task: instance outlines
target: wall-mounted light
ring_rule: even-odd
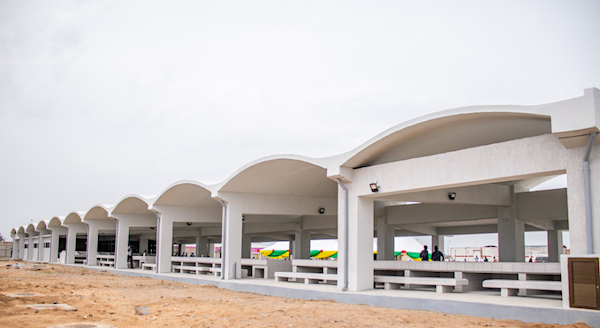
[[[372,192],[378,192],[379,190],[379,186],[378,186],[376,181],[374,182],[369,185],[371,189]]]
[[[457,195],[456,192],[450,192],[448,195],[449,200],[455,200]]]
[[[246,220],[245,219],[245,216],[243,214],[242,216],[242,221]]]
[[[325,208],[319,208],[319,214],[324,214],[325,212]]]
[[[154,227],[150,227],[150,229],[154,230],[156,228]]]
[[[190,222],[185,223],[189,226],[190,226],[193,224]]]

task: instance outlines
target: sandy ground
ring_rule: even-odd
[[[0,262],[0,327],[56,327],[78,322],[77,327],[90,328],[100,324],[119,327],[491,327],[589,327],[584,324],[565,326],[528,323],[512,320],[499,320],[424,311],[390,309],[363,305],[342,304],[331,301],[310,301],[235,292],[204,285],[190,285],[147,278],[130,277],[80,268],[47,265],[41,268],[33,268],[5,266],[8,262]],[[77,311],[54,310],[37,310],[21,306],[36,303],[55,304],[66,304],[76,307]],[[10,298],[3,293],[42,293],[43,297]],[[149,315],[134,315],[134,306],[148,306]]]

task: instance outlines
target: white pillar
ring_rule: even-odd
[[[12,250],[11,259],[17,259],[20,247],[20,239],[15,239],[13,236],[13,243]]]
[[[127,269],[128,265],[127,263],[128,257],[129,235],[129,225],[126,220],[121,219],[117,221],[117,228],[115,244],[115,269]]]
[[[157,252],[157,273],[171,273],[171,260],[173,252],[173,223],[172,218],[165,214],[161,214],[160,217],[158,230],[157,235],[157,242],[156,246]]]
[[[512,206],[497,206],[498,220],[498,233],[499,255],[499,260],[502,262],[525,262],[524,222],[517,218],[517,211],[516,196],[514,192],[514,187],[511,187],[512,197]]]
[[[86,258],[88,266],[97,266],[97,260],[98,238],[98,232],[99,234],[98,228],[96,225],[88,223],[87,246],[87,258]]]
[[[547,230],[548,252],[548,258],[549,262],[559,262],[559,258],[562,253],[562,247],[563,243],[562,238],[562,231],[558,230]]]
[[[214,258],[215,256],[215,245],[214,243],[210,243],[209,246],[208,253],[210,258]]]
[[[438,246],[439,251],[443,253],[445,248],[444,237],[443,235],[433,235],[431,236],[432,240],[432,247],[431,252],[433,252],[435,250],[435,246]],[[446,254],[445,253],[444,256],[444,260],[446,256]]]
[[[57,263],[59,258],[59,252],[58,252],[60,241],[60,235],[62,234],[66,234],[66,229],[61,227],[56,227],[54,228],[50,228],[51,233],[50,254],[50,263]]]
[[[248,259],[251,258],[251,235],[249,234],[242,234],[242,258]]]
[[[148,252],[148,241],[149,239],[147,234],[142,234],[141,236],[140,234],[139,245],[139,253],[142,254],[143,254],[144,251]]]
[[[382,217],[376,217],[377,227],[377,260],[394,260],[394,242],[395,232],[393,226],[386,225],[386,219],[383,215]]]
[[[77,233],[75,228],[73,227],[67,227],[66,249],[66,253],[67,257],[66,260],[66,264],[74,264],[75,255],[76,243],[76,237]]]
[[[28,240],[28,245],[27,260],[32,262],[33,258],[34,245],[33,238],[33,233],[29,233]]]
[[[295,238],[293,242],[293,259],[310,259],[310,253],[311,231],[304,230],[299,227],[295,232]],[[291,247],[292,242],[289,246]]]
[[[23,260],[26,259],[26,252],[27,250],[25,248],[25,239],[27,238],[25,234],[19,234],[20,238],[19,253],[19,258]]]
[[[196,257],[205,256],[208,252],[208,237],[204,236],[202,236],[202,232],[201,229],[199,229],[196,238]]]
[[[348,290],[353,291],[360,291],[373,289],[373,249],[374,201],[368,198],[353,196],[351,192],[349,196],[348,237]]]
[[[242,238],[243,227],[242,220],[242,211],[234,206],[236,205],[228,202],[227,209],[227,213],[225,227],[225,255],[224,268],[225,272],[224,279],[237,279],[241,278]],[[233,267],[235,267],[235,277],[233,274]]]

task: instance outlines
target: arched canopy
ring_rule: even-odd
[[[78,224],[83,223],[83,221],[82,217],[85,212],[72,212],[64,219],[63,224]]]
[[[25,226],[22,226],[18,228],[17,233],[20,234],[24,234],[25,232]]]
[[[10,233],[12,238],[14,239],[14,237],[17,233],[17,229],[16,228],[12,228]]]
[[[83,218],[84,221],[91,219],[113,219],[109,217],[109,213],[111,212],[115,205],[111,205],[97,204],[87,211]]]
[[[36,229],[36,230],[40,231],[41,230],[47,230],[47,222],[45,221],[41,221],[37,224]]]
[[[26,233],[34,233],[35,231],[35,225],[32,223],[30,223],[26,228]]]
[[[63,222],[64,218],[58,217],[54,217],[48,222],[47,227],[61,227],[63,226]]]
[[[327,177],[326,169],[314,160],[297,156],[287,156],[285,157],[273,157],[267,158],[248,164],[233,175],[223,183],[219,191],[226,192],[232,192],[266,194],[324,197],[337,197],[337,184],[332,180]]]
[[[111,213],[128,214],[147,214],[152,203],[153,196],[149,197],[133,194],[124,197],[117,203]]]
[[[514,106],[509,108],[497,107],[472,107],[445,111],[422,117],[396,126],[380,134],[349,153],[348,159],[341,166],[356,168],[427,156],[512,140],[552,133],[551,122],[549,116],[517,111]]]
[[[212,198],[211,191],[207,186],[199,182],[193,181],[181,181],[171,185],[158,195],[153,205],[164,206],[185,206],[208,207],[220,207],[221,205],[218,201]]]

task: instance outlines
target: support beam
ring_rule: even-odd
[[[377,260],[394,260],[394,237],[395,231],[394,227],[386,224],[386,219],[383,215],[382,217],[376,217],[377,227]]]
[[[293,242],[290,247],[293,249],[293,259],[310,259],[310,251],[311,231],[304,230],[299,226],[295,232],[295,237]]]
[[[524,225],[524,221],[517,219],[517,199],[515,194],[513,194],[513,205],[509,206],[498,206],[498,231],[499,253],[499,258],[501,262],[525,262]]]
[[[353,196],[351,192],[349,199],[348,246],[348,291],[360,291],[373,289],[373,237],[374,215],[374,203],[373,199]]]

